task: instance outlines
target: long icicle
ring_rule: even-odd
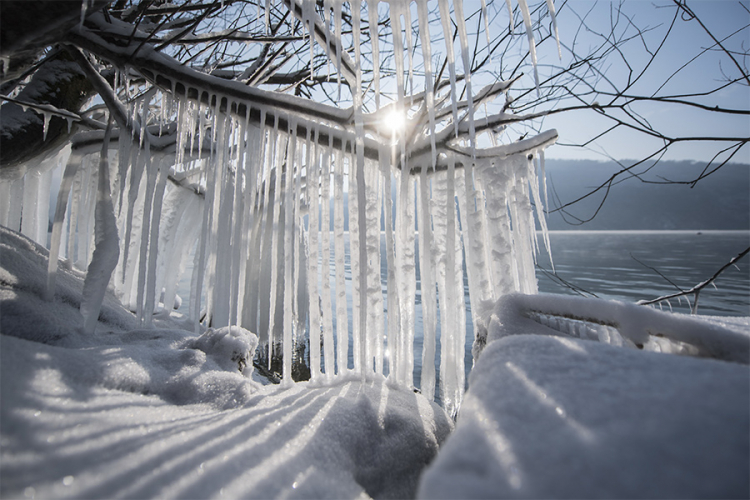
[[[98,185],[95,212],[95,220],[96,246],[84,280],[82,298],[80,308],[84,321],[84,333],[94,334],[102,302],[111,276],[117,264],[119,257],[119,239],[114,211],[110,194],[108,153],[109,139],[112,123],[110,119],[105,136],[99,166]]]

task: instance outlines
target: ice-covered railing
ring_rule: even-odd
[[[177,301],[176,284],[187,268],[192,268],[188,314],[196,329],[239,324],[257,333],[271,358],[281,354],[283,381],[292,382],[292,363],[300,345],[307,345],[311,377],[316,381],[352,372],[388,374],[397,384],[420,385],[423,395],[440,398],[448,411],[455,415],[463,393],[465,341],[464,260],[475,333],[485,331],[484,312],[499,296],[514,291],[536,293],[534,210],[542,211],[543,150],[556,140],[556,131],[484,149],[477,147],[478,134],[486,132],[493,144],[502,128],[525,118],[505,112],[474,119],[476,106],[504,96],[514,81],[499,81],[472,93],[470,72],[457,73],[452,45],[448,45],[449,80],[433,82],[425,2],[417,2],[425,75],[425,92],[406,97],[403,77],[411,68],[410,2],[388,3],[396,36],[397,102],[368,115],[362,112],[362,93],[353,91],[354,107],[341,109],[212,77],[189,69],[141,42],[127,43],[133,27],[96,13],[70,35],[70,41],[122,67],[111,89],[81,53],[72,53],[109,106],[115,126],[80,136],[56,158],[28,168],[25,177],[0,181],[0,189],[9,194],[0,204],[0,222],[43,243],[46,238],[46,206],[52,167],[65,164],[50,243],[49,296],[53,297],[57,256],[86,272],[84,324],[92,330],[98,311],[96,301],[108,284],[147,326],[160,309],[168,310]],[[353,33],[353,62],[338,37],[342,2],[325,2],[323,21],[307,1],[286,3],[304,22],[354,89],[361,89],[358,32]],[[411,107],[406,130],[396,135],[382,126],[391,110],[405,113]],[[453,3],[464,68],[469,67],[462,3]],[[439,1],[445,40],[453,40],[448,1]],[[144,91],[129,78],[133,68],[155,86]],[[466,80],[467,96],[461,101],[456,90],[459,75]],[[421,283],[421,319],[417,317],[416,282]],[[368,13],[377,14],[378,1],[368,1]],[[424,324],[419,340],[414,332],[418,318]],[[375,74],[375,101],[379,101],[379,77]],[[415,381],[414,359],[423,363]],[[520,2],[525,19],[528,15],[525,0]],[[377,67],[377,43],[372,51]]]
[[[484,345],[505,336],[523,334],[562,335],[629,348],[683,355],[698,356],[750,364],[750,335],[726,328],[699,318],[668,313],[648,307],[611,300],[545,294],[533,295],[510,294],[500,299],[489,312],[486,320],[488,327],[486,338],[475,344],[474,357],[478,358]]]

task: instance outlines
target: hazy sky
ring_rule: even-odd
[[[750,137],[750,118],[746,115],[723,116],[682,106],[647,104],[637,107],[639,113],[653,124],[663,124],[674,135]],[[704,49],[715,44],[696,21],[679,17],[675,25],[672,34],[643,78],[633,89],[633,93],[650,94],[665,80]],[[723,42],[728,49],[746,51],[750,49],[750,2],[733,0],[691,0],[686,4],[716,36],[724,37],[734,32],[740,31]],[[737,78],[740,72],[726,56],[711,49],[676,74],[658,95],[677,95],[717,87],[728,78]],[[597,152],[603,148],[616,159],[643,157],[660,147],[660,142],[645,140],[643,136],[619,131],[610,138],[602,139],[587,152],[577,148],[553,147],[546,152],[549,158],[605,158]],[[565,3],[558,0],[560,37],[563,43],[570,46],[580,25],[579,16],[592,26],[603,31],[610,25],[610,14],[618,3],[573,0]],[[627,12],[635,25],[656,28],[642,38],[651,51],[655,50],[674,15],[674,2],[629,0],[621,6]],[[543,128],[557,128],[562,142],[582,142],[610,126],[612,122],[589,112],[548,117],[543,124]],[[750,90],[748,86],[734,85],[732,89],[726,89],[700,100],[705,105],[745,109],[750,108]],[[712,144],[685,144],[673,149],[670,159],[708,160],[722,147]],[[648,58],[642,42],[630,43],[624,55],[636,70],[642,68]],[[613,56],[606,75],[623,82],[627,65]],[[554,45],[548,44],[540,48],[539,60],[542,65],[546,62],[559,63]],[[734,159],[750,163],[750,148],[746,145]],[[581,52],[585,52],[586,43],[597,43],[597,39],[579,34]],[[737,55],[739,62],[747,68],[748,60]]]

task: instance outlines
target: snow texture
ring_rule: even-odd
[[[332,383],[299,383],[288,388],[261,385],[241,359],[250,360],[258,338],[237,326],[210,329],[198,337],[172,320],[155,319],[153,328],[139,329],[137,321],[107,294],[96,332],[84,335],[74,319],[83,286],[81,277],[61,268],[56,292],[65,296],[65,301],[44,302],[46,252],[27,238],[2,228],[2,292],[0,306],[0,444],[0,495],[4,498],[210,498],[223,496],[249,498],[414,497],[420,471],[430,462],[454,425],[442,409],[422,396],[389,384],[382,376],[341,378]]]
[[[489,342],[473,370],[455,430],[421,479],[418,498],[747,498],[750,492],[750,372],[747,366],[726,362],[682,357],[661,353],[636,351],[584,340],[536,335],[516,335]]]

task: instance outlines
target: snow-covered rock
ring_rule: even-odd
[[[421,478],[419,496],[423,498],[747,498],[750,492],[750,368],[740,364],[628,349],[586,340],[538,335],[513,335],[490,341],[472,371],[468,390],[455,429],[435,461]]]
[[[216,329],[209,329],[197,338],[188,341],[187,347],[200,350],[212,357],[220,365],[228,370],[236,369],[247,377],[251,376],[253,369],[253,361],[255,350],[258,344],[258,339],[255,334],[239,326],[230,326]]]

